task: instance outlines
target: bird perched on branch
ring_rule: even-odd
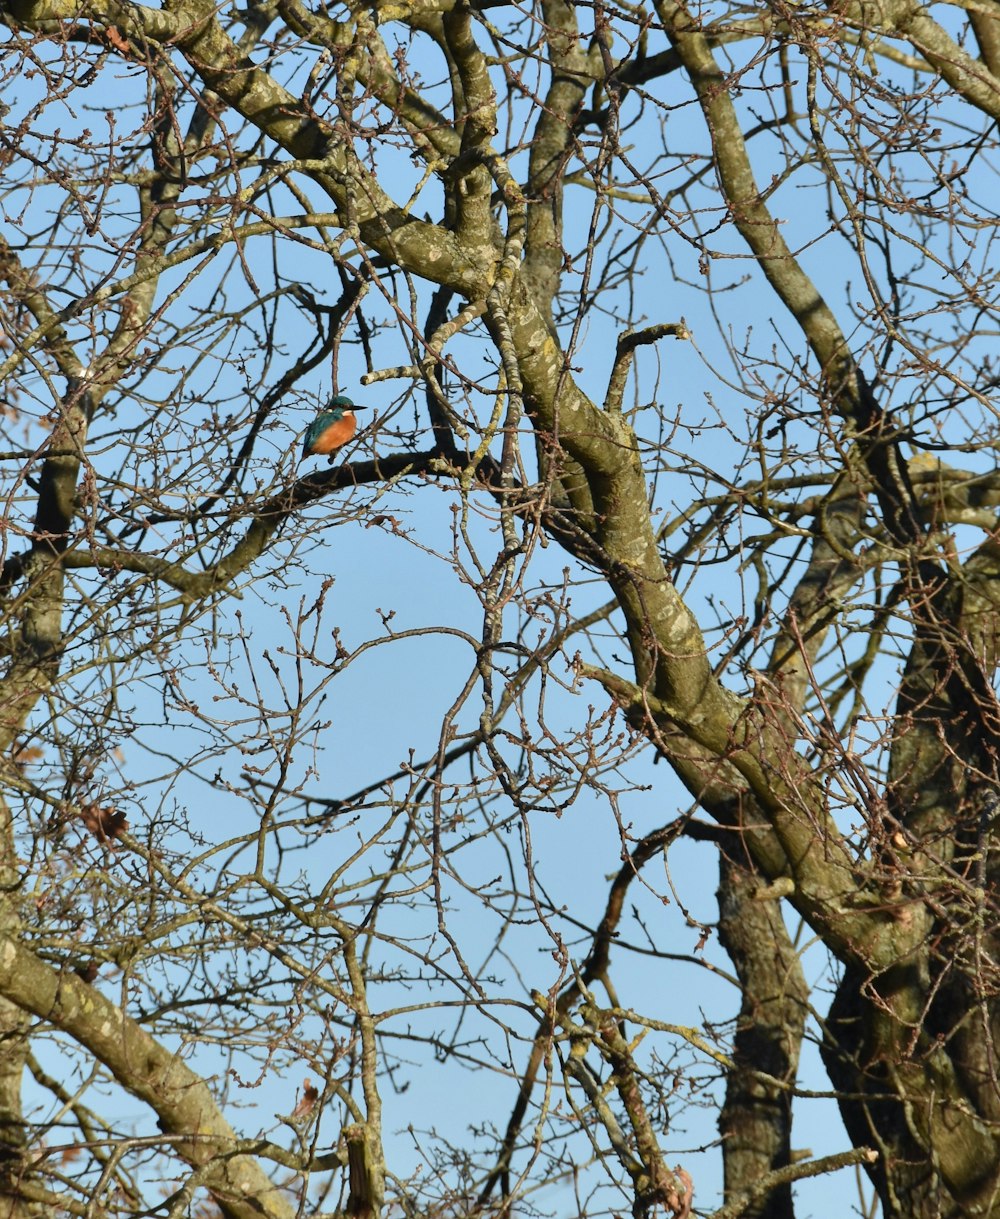
[[[357,428],[355,410],[359,409],[350,398],[343,395],[335,395],[310,424],[305,434],[301,460],[310,455],[329,455],[332,463],[334,453],[354,436]]]

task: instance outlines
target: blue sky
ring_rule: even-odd
[[[286,785],[306,796],[338,800],[434,753],[444,717],[473,670],[483,611],[469,577],[475,551],[488,560],[498,548],[493,505],[443,482],[343,494],[304,513],[309,536],[280,546],[256,568],[240,599],[227,602],[175,662],[176,686],[165,689],[159,664],[122,671],[120,752],[103,759],[102,782],[124,802],[139,837],[171,809],[178,825],[164,847],[219,844],[251,830],[281,753],[283,684],[302,678],[310,710]],[[637,358],[637,430],[651,444],[667,436],[663,467],[649,470],[658,509],[666,519],[699,492],[719,494],[758,435],[751,414],[767,391],[791,397],[784,432],[791,456],[815,452],[815,404],[786,384],[784,366],[803,358],[803,343],[728,229],[704,239],[713,255],[662,230],[644,238],[632,297],[615,300],[630,324],[686,319],[692,341],[667,340]],[[260,397],[301,350],[305,315],[288,299],[275,307],[276,349],[269,353],[255,338],[271,315],[267,307],[228,329],[220,322],[169,354],[156,373],[137,372],[111,417],[97,422],[94,466],[108,481],[106,502],[131,513],[196,501],[212,483],[203,470],[243,438]],[[613,969],[620,1002],[680,1025],[716,1026],[735,1014],[736,992],[716,971],[728,968],[714,938],[716,867],[711,848],[681,841],[632,888],[635,911],[624,922]],[[543,806],[529,816],[533,876],[552,903],[551,922],[579,960],[587,946],[559,911],[594,926],[620,859],[623,827],[638,835],[677,816],[690,802],[667,768],[638,746],[603,776],[608,792],[583,791],[560,814]],[[522,1037],[531,1034],[528,991],[553,986],[567,965],[553,959],[553,939],[521,895],[514,923],[495,944],[506,876],[505,843],[516,857],[525,851],[525,827],[514,822],[460,850],[461,873],[445,886],[449,915],[472,965],[489,958],[497,1000],[524,1004],[513,1020]],[[362,375],[411,359],[389,305],[374,289],[362,307],[376,325],[373,370],[366,369],[357,344],[341,348],[338,374],[324,363],[271,415],[245,486],[262,493],[291,481],[302,430],[332,389],[351,393],[373,410],[374,425],[346,458],[396,450],[422,412],[420,399],[402,401],[406,380],[361,387]],[[423,1158],[406,1129],[435,1129],[462,1144],[470,1125],[488,1119],[504,1125],[517,1082],[501,1070],[470,1073],[429,1065],[422,1046],[385,1091],[390,1165],[403,1173]],[[849,329],[865,293],[858,265],[848,265],[816,173],[807,167],[772,196],[790,241]],[[753,612],[749,546],[725,563],[688,565],[679,580],[721,643],[727,621]],[[715,1137],[715,1111],[687,1098],[682,1080],[665,1146],[695,1177],[699,1207],[711,1206],[719,1188],[718,1155],[705,1150]],[[603,690],[578,680],[570,663],[579,641],[554,660],[544,686],[544,722],[553,742],[563,743],[608,709]],[[233,314],[273,288],[270,246],[262,239],[245,247],[256,286],[247,285],[238,262],[221,255],[177,306],[186,320],[226,293]],[[552,544],[534,549],[526,582],[578,616],[604,602],[607,588]],[[352,825],[289,851],[285,872],[311,890],[338,868],[385,811],[373,797]],[[582,326],[571,361],[580,384],[597,402],[603,399],[621,319],[595,313]],[[253,1112],[240,1118],[252,1130],[293,1107],[288,1092],[314,1071],[283,1052],[275,1056],[257,1088],[233,1091]],[[821,1155],[848,1146],[832,1101],[817,1099],[797,1103],[794,1145]],[[801,1216],[841,1216],[857,1196],[851,1172],[798,1185]],[[281,269],[330,305],[339,287],[321,255],[287,243]],[[690,106],[670,115],[666,180],[684,179],[686,151],[704,139],[700,118]],[[386,921],[384,934],[429,943],[436,915],[424,892]],[[86,121],[98,127],[111,99],[108,77],[47,118],[50,127]],[[384,183],[402,200],[419,176],[406,154],[381,152]],[[578,253],[584,246],[593,196],[571,186],[567,245]],[[20,420],[35,444],[44,436],[31,417],[51,410],[50,387],[29,377]],[[718,200],[711,181],[694,190],[687,237],[718,222]],[[100,649],[86,626],[72,655],[82,665],[76,684],[99,701],[104,687],[86,669]],[[492,352],[472,337],[453,346],[470,378],[489,378]],[[87,255],[101,271],[101,242],[132,225],[111,199]],[[503,635],[531,644],[550,624],[526,619],[509,609]],[[491,816],[510,817],[502,802],[476,807],[452,829],[454,843]],[[811,980],[829,978],[827,957],[803,935],[804,961]],[[611,633],[594,644],[610,667],[628,668],[624,645]],[[124,599],[106,635],[122,641],[141,613]],[[865,318],[851,332],[871,363],[882,344]],[[455,716],[459,733],[474,728],[482,705],[475,691]],[[822,1091],[826,1079],[807,1044],[801,1083]],[[920,312],[938,288],[926,270],[909,286]],[[409,1016],[412,1027],[452,1029],[452,1011]],[[461,1032],[474,1040],[497,1036],[495,1024],[469,1014]],[[677,1063],[699,1080],[708,1064],[677,1041]],[[457,406],[484,416],[489,399],[452,388]],[[763,182],[781,151],[754,145]],[[169,449],[180,461],[169,488],[156,461]],[[462,886],[493,885],[496,909],[488,909]],[[263,725],[276,733],[275,749],[249,752]],[[249,767],[259,785],[251,796],[233,791]],[[897,398],[924,374],[900,369]],[[343,667],[336,657],[374,640],[381,640]],[[876,698],[892,693],[890,669],[875,680]],[[43,217],[55,198],[42,191],[30,203]],[[400,1002],[403,985],[384,983],[385,1004]],[[187,710],[193,703],[214,728],[194,727]],[[653,961],[647,937],[678,959]],[[764,527],[748,514],[740,525],[748,539]],[[685,90],[672,79],[662,100],[676,102]],[[534,714],[543,686],[536,678],[527,698]],[[772,562],[793,553],[789,542],[771,547]],[[221,851],[206,863],[206,885],[225,856]],[[570,1194],[550,1201],[558,1214],[571,1209]],[[161,293],[180,285],[188,266],[165,281]],[[15,105],[28,107],[33,84],[26,81]],[[527,1057],[524,1044],[509,1047],[515,1067]],[[205,1045],[198,1054],[221,1063],[222,1050]],[[743,374],[736,373],[732,350],[746,352]],[[269,714],[253,709],[256,681]],[[293,820],[303,808],[293,799],[281,813]],[[362,887],[367,858],[349,876]],[[467,538],[459,534],[463,505],[469,509]],[[960,436],[967,425],[959,416],[946,424]],[[309,612],[328,579],[321,612]],[[402,277],[385,286],[405,298]],[[304,620],[309,649],[294,638]],[[238,1073],[254,1078],[250,1053]],[[634,223],[648,208],[623,208]],[[295,210],[286,194],[277,210]]]

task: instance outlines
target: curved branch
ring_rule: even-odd
[[[0,940],[0,995],[70,1036],[103,1063],[128,1092],[147,1103],[157,1114],[164,1134],[184,1136],[167,1141],[197,1171],[227,1219],[293,1219],[296,1212],[284,1193],[271,1182],[251,1156],[236,1153],[238,1137],[223,1117],[204,1079],[187,1068],[177,1053],[164,1047],[94,988],[70,973],[58,973],[7,936]]]

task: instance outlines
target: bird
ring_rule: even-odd
[[[300,461],[311,455],[329,455],[332,463],[334,453],[355,435],[357,424],[355,412],[359,408],[348,396],[336,395],[319,412],[306,430]]]

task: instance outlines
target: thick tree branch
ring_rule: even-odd
[[[227,1219],[293,1219],[295,1208],[263,1172],[253,1157],[237,1153],[238,1138],[222,1116],[206,1083],[186,1066],[176,1052],[166,1049],[99,992],[70,973],[58,973],[6,935],[0,942],[0,995],[73,1038],[109,1068],[123,1088],[149,1105],[158,1115],[163,1134],[184,1136],[167,1143],[193,1167]]]

